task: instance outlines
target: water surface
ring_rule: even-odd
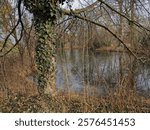
[[[72,92],[85,92],[85,91],[90,94],[99,94],[97,95],[105,94],[105,93],[109,87],[114,88],[116,87],[119,80],[120,71],[123,72],[123,76],[127,75],[127,77],[130,70],[131,65],[130,62],[131,57],[126,54],[120,53],[104,52],[94,53],[90,52],[87,50],[79,50],[75,49],[77,50],[71,50],[59,51],[57,55],[57,65],[56,84],[58,89],[60,90]],[[150,91],[150,66],[146,65],[144,66],[139,64],[139,63],[135,63],[138,64],[134,70],[134,74],[133,79],[135,83],[136,88],[138,92],[144,92],[149,93]],[[121,66],[120,64],[120,60],[123,61]]]

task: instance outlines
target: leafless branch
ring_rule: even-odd
[[[96,0],[102,3],[103,4],[116,13],[121,16],[128,20],[131,24],[132,23],[138,27],[143,29],[149,32],[150,32],[150,30],[147,28],[146,28],[139,23],[135,21],[132,20],[125,15],[119,12],[108,4],[102,0]]]
[[[76,18],[86,21],[87,21],[100,27],[106,30],[107,31],[119,41],[119,43],[120,43],[126,48],[128,52],[132,54],[135,58],[139,60],[143,63],[144,63],[142,60],[138,58],[136,54],[124,43],[119,37],[108,28],[105,26],[101,24],[91,20],[92,19],[89,19],[85,17],[83,17],[75,13],[73,15],[72,12],[70,13],[64,11],[64,14],[68,15],[72,15]]]
[[[6,52],[4,54],[0,55],[0,57],[2,57],[6,55],[12,51],[17,45],[17,43],[18,45],[21,40],[23,35],[24,26],[22,21],[22,17],[21,8],[22,0],[18,0],[18,7],[17,5],[18,13],[18,19],[17,23],[11,31],[7,36],[1,49],[0,51],[1,53],[6,46],[8,40],[15,30],[19,25],[20,23],[21,27],[21,31],[19,39],[16,41],[15,45]]]

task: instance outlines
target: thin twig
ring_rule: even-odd
[[[80,16],[76,14],[73,14],[73,12],[69,13],[67,12],[63,12],[67,15],[72,15],[76,18],[87,21],[98,26],[99,26],[103,28],[111,34],[125,47],[135,58],[139,60],[143,63],[144,63],[141,58],[140,60],[135,53],[122,41],[119,37],[108,28],[105,26],[101,24],[91,20],[92,19],[89,19],[85,17]]]
[[[20,23],[21,25],[21,29],[20,38],[16,41],[15,45],[2,55],[0,55],[0,57],[2,57],[8,54],[9,53],[18,45],[22,38],[23,34],[24,26],[22,20],[21,6],[22,0],[18,0],[18,7],[17,5],[18,11],[18,19],[17,23],[12,30],[7,36],[3,45],[0,51],[1,53],[6,46],[7,42],[9,38],[13,33],[18,26]]]

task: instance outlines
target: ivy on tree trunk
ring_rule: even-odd
[[[55,41],[55,35],[54,30],[57,12],[57,0],[34,0],[35,1],[28,0],[24,0],[24,4],[29,11],[33,14],[33,18],[34,22],[36,35],[37,37],[36,56],[36,63],[38,71],[38,89],[40,94],[47,93],[49,89],[50,91],[52,87],[55,87],[55,72],[56,60],[55,56],[56,52],[55,53],[56,48]]]

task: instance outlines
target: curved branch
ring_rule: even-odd
[[[132,54],[135,58],[139,60],[143,63],[144,63],[141,58],[140,60],[135,53],[122,41],[119,37],[108,28],[105,26],[101,24],[91,20],[92,19],[89,19],[85,17],[79,16],[78,14],[74,14],[70,13],[64,11],[64,14],[71,16],[69,15],[73,16],[72,15],[76,18],[86,21],[87,21],[100,27],[106,30],[107,31],[119,41],[119,43],[120,43],[126,48],[128,52]]]
[[[119,12],[108,4],[102,0],[96,0],[98,1],[105,5],[106,6],[111,10],[118,14],[126,19],[130,22],[137,26],[138,27],[143,29],[149,32],[150,32],[150,30],[146,28],[139,23],[135,21],[132,20],[125,15]]]
[[[11,31],[7,36],[3,45],[0,51],[1,53],[6,46],[7,42],[9,38],[13,33],[18,26],[20,23],[21,25],[21,30],[20,37],[16,42],[14,46],[7,51],[7,52],[0,56],[1,57],[5,56],[6,55],[14,49],[21,40],[23,35],[24,26],[22,20],[21,6],[22,0],[18,0],[18,7],[17,5],[18,11],[18,19],[17,23]]]
[[[72,14],[70,13],[75,14],[79,14],[88,10],[89,9],[93,8],[94,6],[100,2],[102,4],[103,4],[111,10],[113,11],[124,18],[138,27],[143,29],[149,32],[150,32],[150,30],[147,28],[146,28],[136,21],[131,20],[130,18],[123,14],[119,12],[108,4],[102,0],[97,0],[97,1],[90,5],[86,7],[85,8],[72,10],[71,8],[71,10],[61,9],[62,12],[66,12],[68,14]]]
[[[69,13],[69,12],[73,11],[74,13],[79,14],[93,8],[93,7],[99,3],[99,1],[97,1],[92,4],[84,8],[78,9],[72,10],[74,9],[69,10],[65,9],[63,9],[64,11]]]

